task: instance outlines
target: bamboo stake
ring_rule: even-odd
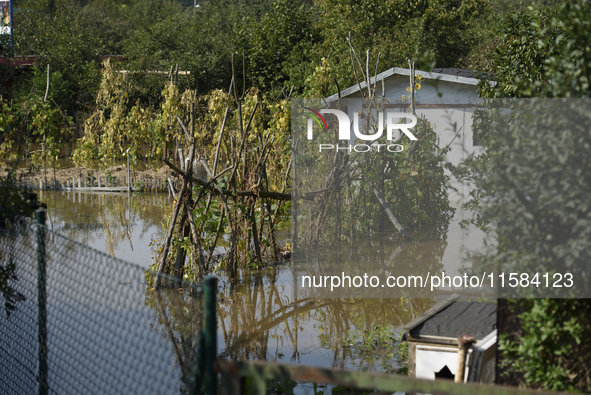
[[[258,107],[258,102],[256,102],[246,127],[243,134],[241,131],[241,135],[242,139],[238,153],[237,157],[240,157],[244,151],[244,148],[246,144],[246,133],[248,132],[251,122]],[[233,182],[235,177],[236,171],[238,167],[239,166],[235,166],[231,176],[230,175],[229,184]],[[246,164],[244,158],[243,163],[243,178],[242,178],[244,181],[245,174],[245,170]]]
[[[285,176],[282,188],[281,193],[284,193],[287,186],[287,179],[290,173],[290,171],[292,164],[292,160],[290,159],[289,163],[288,161],[288,166],[285,173]],[[273,217],[276,217],[280,208],[280,207],[279,203],[276,208],[274,214],[273,212]]]
[[[200,238],[195,225],[195,220],[192,213],[192,210],[187,199],[186,204],[187,216],[188,216],[190,228],[194,246],[197,254],[196,258],[198,262],[199,266],[201,270],[205,270],[205,264],[203,256],[203,252],[201,247]]]
[[[211,260],[213,256],[213,253],[223,225],[223,221],[225,213],[225,210],[223,206],[221,211],[217,229],[215,237],[211,247],[211,251],[209,255],[205,266],[205,270],[208,270],[210,265]]]
[[[179,244],[177,248],[177,253],[173,275],[177,278],[176,286],[179,287],[180,285],[181,277],[180,273],[183,266],[184,266],[185,254],[180,244]],[[187,213],[184,214],[180,222],[181,224],[181,234],[185,237],[187,236],[186,231],[186,225]],[[185,201],[186,203],[186,196]]]
[[[226,107],[225,113],[219,137],[215,155],[214,160],[213,170],[212,173],[216,175],[219,153],[221,144],[225,128],[227,117],[229,111],[229,107]],[[208,200],[206,206],[206,212],[209,210],[210,202],[211,204],[212,194],[209,194]]]
[[[44,97],[43,102],[46,102],[49,90],[50,82],[50,66],[51,65],[47,64],[47,79],[45,96]]]
[[[259,263],[262,263],[262,260],[260,247],[257,228],[256,223],[255,211],[255,207],[256,199],[251,206],[251,208],[249,216],[249,221],[251,226],[251,230],[253,235],[253,239],[255,247],[255,252]],[[262,221],[264,222],[263,218]]]
[[[186,189],[188,181],[188,178],[184,178],[180,193],[174,208],[173,214],[165,240],[165,241],[161,255],[160,260],[154,283],[154,289],[157,290],[161,287],[160,286],[161,279],[160,275],[163,271],[169,251],[171,241],[174,229],[176,222],[181,206],[182,199]]]
[[[375,195],[388,216],[396,228],[404,237],[407,241],[411,241],[411,237],[405,230],[400,223],[391,210],[385,199],[373,182],[372,180],[367,180],[372,190]]]
[[[175,200],[177,195],[175,189],[174,191],[173,183],[170,178],[169,176],[167,179],[168,181],[169,191],[172,192],[173,198],[174,196]]]
[[[261,217],[264,218],[264,212],[266,212],[268,219],[268,234],[271,239],[272,251],[272,257],[274,261],[278,260],[278,254],[276,240],[275,236],[273,218],[271,212],[271,202],[268,200],[263,200],[261,210]],[[260,237],[262,240],[263,234],[264,226],[264,220],[261,220],[261,228]],[[267,174],[266,167],[264,173],[265,183],[268,190],[268,179]]]
[[[216,176],[213,176],[206,162],[203,159],[201,162],[204,167],[208,173],[209,177],[211,178],[210,182],[215,183],[216,187],[220,194],[223,203],[224,209],[228,214],[227,218],[228,222],[231,232],[230,231],[231,246],[229,266],[230,268],[230,276],[234,279],[236,272],[234,255],[236,251],[235,234],[235,230],[232,221],[230,213],[231,213],[226,199],[225,194],[218,182]],[[207,186],[208,184],[204,185]]]
[[[225,113],[220,132],[220,135],[216,149],[215,158],[214,156],[213,174],[216,174],[218,160],[220,148],[223,137],[224,132],[228,113],[229,111],[229,107],[226,107]]]
[[[163,248],[159,265],[154,284],[154,290],[160,288],[161,276],[160,276],[164,269],[169,250],[174,229],[180,208],[182,204],[183,196],[187,188],[191,181],[192,176],[191,173],[192,168],[191,165],[184,175],[181,190],[176,204],[174,210]],[[189,163],[193,162],[195,151],[195,138],[193,133],[191,137],[191,146],[189,152]],[[194,122],[194,108],[194,104],[191,102],[191,117]],[[184,129],[184,126],[180,120],[179,121]]]

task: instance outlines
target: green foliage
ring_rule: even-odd
[[[591,51],[587,44],[591,38],[591,4],[582,1],[572,0],[562,4],[558,7],[546,8],[531,8],[508,15],[504,22],[500,45],[491,56],[493,65],[490,71],[494,74],[496,85],[482,84],[481,96],[486,97],[591,97],[591,86],[589,80],[591,61]]]
[[[79,142],[74,153],[74,160],[81,163],[96,159],[111,159],[125,156],[126,150],[130,149],[130,157],[135,160],[141,156],[141,144],[147,145],[150,151],[150,156],[160,155],[164,138],[165,125],[169,116],[178,110],[178,91],[167,89],[163,91],[164,98],[163,109],[173,106],[168,101],[173,100],[175,108],[172,113],[156,113],[148,106],[142,106],[138,100],[132,107],[129,102],[130,81],[125,73],[121,73],[108,59],[103,64],[103,73],[101,83],[96,95],[94,112],[86,119],[84,136]]]
[[[37,195],[33,193],[29,193],[26,189],[17,188],[17,184],[20,180],[16,178],[16,171],[12,170],[5,178],[0,178],[0,228],[5,228],[7,222],[15,221],[19,217],[31,217],[36,209],[46,204],[37,202]]]
[[[125,52],[130,58],[125,65],[131,72],[132,89],[130,91],[130,98],[146,102],[156,100],[160,93],[166,74],[158,76],[152,72],[168,72],[172,66],[186,74],[178,76],[177,83],[181,89],[196,89],[201,93],[229,85],[231,72],[230,61],[230,54],[235,51],[235,33],[231,27],[235,24],[226,10],[203,6],[204,10],[197,13],[176,9],[163,2],[161,7],[169,12],[164,13],[160,11],[161,17],[151,23],[139,22],[138,27],[132,31],[125,45]]]
[[[14,136],[13,132],[14,124],[14,120],[15,116],[11,110],[10,105],[4,101],[0,101],[0,157],[2,157],[8,153],[11,149],[14,143]]]
[[[583,280],[589,276],[587,263],[591,257],[588,241],[591,236],[590,201],[589,194],[591,163],[587,151],[591,146],[591,119],[589,115],[589,102],[581,103],[567,99],[517,101],[512,101],[514,114],[510,117],[489,117],[491,129],[487,136],[487,153],[472,164],[477,188],[478,216],[474,222],[479,226],[492,226],[495,243],[490,245],[480,262],[487,270],[494,266],[499,272],[544,273],[573,273],[577,292],[573,296],[588,294],[590,285]],[[543,300],[521,301],[526,310],[521,317],[523,332],[518,336],[506,339],[500,344],[503,351],[502,364],[508,373],[520,373],[526,386],[556,390],[591,390],[585,378],[591,369],[589,362],[590,350],[579,341],[591,335],[591,328],[581,311],[590,309],[588,300]],[[532,296],[552,296],[551,290],[532,287],[528,290]]]
[[[315,16],[312,9],[304,5],[294,6],[293,1],[285,0],[277,0],[272,3],[270,10],[262,17],[261,21],[250,20],[243,34],[248,34],[250,70],[253,77],[260,87],[269,90],[272,84],[276,87],[281,87],[288,83],[300,83],[303,81],[285,81],[290,77],[290,73],[295,72],[292,67],[309,61],[308,57],[312,46],[319,41],[319,32],[315,24]]]
[[[545,71],[546,83],[542,85],[541,89],[545,96],[552,97],[591,97],[591,49],[589,45],[591,38],[591,3],[583,1],[571,0],[561,6],[553,24],[559,33],[554,43],[556,47],[556,53],[551,53],[546,63]],[[549,28],[546,27],[545,32],[551,38]]]
[[[429,52],[438,67],[455,67],[462,66],[462,59],[475,45],[474,22],[487,9],[484,1],[478,0],[452,1],[445,0],[404,2],[393,0],[377,2],[370,0],[357,1],[343,0],[319,0],[314,3],[318,9],[317,27],[323,39],[313,47],[312,68],[305,66],[307,70],[313,70],[325,60],[331,65],[331,77],[342,89],[355,83],[348,45],[346,39],[350,34],[354,46],[364,53],[367,48],[374,63],[379,52],[382,60],[378,68],[378,72],[394,67],[408,67],[408,59],[417,59]],[[330,89],[315,92],[307,87],[307,95],[312,97],[327,96],[336,92],[338,86],[331,81]]]
[[[520,372],[526,386],[555,391],[583,391],[587,394],[591,389],[588,378],[591,371],[589,364],[591,349],[588,337],[591,332],[591,312],[589,303],[585,300],[568,299],[568,300],[535,299],[523,301],[514,301],[515,305],[526,310],[519,316],[521,323],[522,333],[504,334],[499,340],[499,348],[504,354],[499,366],[507,372]]]
[[[135,180],[133,187],[133,188],[141,193],[142,192],[144,187],[143,183],[139,180]]]
[[[491,118],[481,117],[479,121],[488,151],[472,163],[480,199],[487,197],[489,202],[480,209],[480,225],[494,222],[499,245],[495,260],[508,267],[566,270],[588,260],[590,252],[585,246],[590,230],[586,221],[588,208],[587,190],[591,182],[588,175],[591,164],[585,152],[591,146],[590,119],[581,106],[572,101],[531,101],[517,106],[511,119],[503,119],[498,113]],[[587,84],[587,51],[576,47],[577,40],[591,34],[591,15],[585,2],[572,1],[564,4],[553,14],[531,8],[507,20],[507,33],[495,58],[499,80],[496,88],[483,92],[490,96],[528,96],[532,95],[556,97],[587,96],[591,90]]]
[[[588,191],[591,180],[591,161],[586,152],[591,145],[591,119],[588,113],[588,105],[565,99],[554,99],[545,101],[535,100],[508,103],[513,105],[513,114],[510,121],[496,118],[488,141],[486,159],[474,163],[473,167],[480,205],[479,210],[482,221],[494,224],[496,247],[492,248],[490,262],[506,272],[519,270],[533,272],[557,271],[562,273],[583,270],[591,257],[587,242],[591,236],[591,223],[589,219],[590,202]]]
[[[94,92],[100,84],[100,55],[115,54],[126,56],[125,68],[129,73],[130,87],[127,93],[131,102],[140,101],[155,109],[166,74],[175,64],[183,72],[175,82],[182,89],[194,89],[201,93],[228,86],[231,79],[230,54],[246,51],[250,77],[243,75],[240,60],[236,66],[238,87],[244,82],[266,90],[272,87],[276,96],[283,86],[299,94],[326,96],[353,83],[352,72],[346,40],[350,33],[358,49],[371,48],[372,60],[380,52],[383,60],[378,71],[397,66],[407,67],[407,61],[429,53],[439,67],[459,66],[480,39],[475,21],[482,19],[488,10],[483,0],[447,0],[408,2],[389,0],[385,2],[337,0],[293,1],[278,0],[202,2],[197,12],[193,11],[192,3],[184,1],[167,2],[142,0],[118,2],[111,0],[92,0],[85,2],[58,0],[51,4],[38,0],[26,0],[15,15],[17,35],[16,52],[21,55],[32,54],[45,56],[43,63],[49,62],[56,73],[54,98],[60,107],[76,117],[79,111],[87,111],[92,107]],[[331,64],[330,86],[318,91],[315,78],[310,78],[325,59]],[[27,93],[27,83],[17,89],[21,97]]]
[[[588,276],[587,263],[591,257],[588,242],[591,233],[589,192],[591,163],[586,150],[591,146],[591,120],[588,115],[588,103],[571,101],[554,101],[506,102],[515,111],[511,117],[492,116],[488,112],[478,120],[487,151],[470,163],[477,188],[470,206],[479,208],[476,226],[493,229],[496,241],[487,251],[481,262],[497,265],[499,271],[558,272],[575,272],[575,282]],[[496,86],[483,86],[482,95],[488,97],[588,97],[590,91],[588,83],[589,52],[586,43],[591,32],[589,3],[570,0],[556,9],[529,8],[506,18],[499,48],[492,57]],[[590,350],[585,340],[591,335],[588,319],[589,301],[584,299],[535,299],[519,301],[521,332],[503,335],[499,344],[504,356],[500,361],[507,375],[520,375],[523,385],[545,389],[589,392]],[[588,292],[588,284],[577,282],[583,292]]]
[[[489,71],[494,75],[495,86],[486,81],[481,84],[481,97],[515,97],[530,96],[539,93],[539,87],[535,88],[544,78],[544,68],[545,62],[556,50],[553,44],[557,38],[557,32],[552,19],[552,11],[544,8],[540,9],[531,7],[514,13],[507,14],[501,28],[502,32],[500,39],[500,44],[489,56],[492,62],[492,67]]]
[[[491,12],[484,1],[476,0],[446,0],[442,1],[429,1],[421,20],[420,25],[421,29],[418,43],[433,54],[437,67],[450,67],[458,64],[462,56],[468,53],[476,43],[472,34],[474,19],[479,17],[486,12]]]
[[[311,191],[328,191],[297,203],[304,219],[300,222],[302,228],[298,233],[305,246],[324,245],[342,241],[362,240],[381,232],[390,231],[391,225],[371,186],[375,185],[406,232],[418,232],[428,229],[438,233],[440,237],[446,233],[448,224],[453,212],[448,200],[447,184],[448,178],[444,173],[444,157],[451,147],[439,147],[437,135],[427,120],[419,119],[413,132],[418,140],[412,142],[404,135],[391,143],[400,145],[403,149],[399,152],[390,152],[386,150],[346,154],[328,155],[319,151],[316,144],[302,145],[296,156],[297,173],[303,175],[297,180],[302,196]],[[364,130],[377,130],[379,126],[375,113],[382,110],[379,103],[375,109],[362,111]],[[322,134],[315,143],[332,144],[337,142],[335,130]],[[300,125],[294,125],[293,129],[296,139],[305,128]],[[367,142],[359,139],[354,144],[363,144]],[[414,90],[421,87],[419,78]],[[391,234],[400,236],[400,232],[394,230]],[[338,181],[331,181],[339,176]]]
[[[20,34],[16,34],[15,51],[21,55],[40,55],[39,67],[34,73],[31,81],[38,93],[45,92],[45,68],[48,62],[51,66],[51,72],[56,74],[50,78],[50,93],[62,109],[71,114],[83,109],[91,101],[99,80],[99,56],[110,53],[104,44],[102,32],[93,29],[93,24],[81,14],[81,7],[67,1],[56,4],[54,10],[49,10],[46,3],[33,0],[26,0],[15,14],[15,30]],[[29,92],[28,83],[17,86],[16,99],[22,101]]]
[[[114,180],[114,177],[112,175],[112,171],[106,171],[106,181],[107,185],[112,185]]]
[[[30,95],[24,102],[9,105],[6,101],[0,101],[0,158],[8,158],[16,156],[24,146],[32,159],[36,161],[59,158],[61,149],[71,138],[72,119],[63,112],[51,101],[43,101],[42,96]]]
[[[32,120],[29,126],[30,133],[40,144],[40,149],[32,152],[32,160],[38,160],[57,159],[60,155],[61,149],[66,143],[66,139],[70,136],[71,118],[62,113],[59,108],[56,108],[54,104],[49,102],[43,102],[40,97],[34,97],[30,102],[30,112]]]
[[[345,347],[348,347],[352,354],[352,358],[361,360],[361,364],[366,364],[373,365],[375,361],[380,361],[382,369],[386,371],[393,371],[392,362],[394,361],[397,367],[393,369],[400,374],[407,374],[408,370],[408,343],[401,339],[402,334],[387,325],[376,324],[366,330],[360,329],[366,325],[361,321],[357,321],[355,330],[349,331],[344,343]]]

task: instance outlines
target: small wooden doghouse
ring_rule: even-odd
[[[466,302],[458,301],[459,295],[454,295],[440,302],[405,326],[406,331],[405,336],[409,343],[409,376],[413,377],[433,380],[441,378],[454,379],[457,374],[461,359],[464,367],[464,381],[488,383],[494,382],[496,345],[497,341],[496,319],[497,303]],[[467,335],[476,341],[468,349],[467,358],[462,358],[459,352],[459,335]]]

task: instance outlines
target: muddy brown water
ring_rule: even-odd
[[[317,298],[294,285],[297,278],[288,263],[272,266],[259,273],[243,273],[239,285],[233,287],[223,275],[219,275],[218,302],[218,351],[222,357],[252,360],[261,360],[368,371],[395,371],[402,365],[395,352],[403,326],[435,303],[434,298],[418,299],[399,298],[393,299],[337,299]],[[125,193],[99,194],[68,192],[38,191],[40,200],[48,204],[48,226],[68,237],[119,258],[147,267],[152,261],[151,241],[164,237],[163,224],[173,202],[167,194],[130,195]],[[465,214],[460,213],[450,225],[447,238],[439,242],[427,241],[417,245],[416,249],[453,272],[462,269],[461,252],[472,242],[471,235],[464,234],[457,223]],[[191,305],[199,302],[178,294],[174,291],[145,291],[146,305],[152,305],[158,323],[176,320],[174,327],[179,338],[190,341],[192,333],[183,333],[183,320],[191,320],[187,313],[194,310]],[[378,338],[382,343],[371,342]]]
[[[143,267],[150,266],[152,259],[152,251],[150,244],[152,240],[160,239],[164,236],[163,225],[164,218],[168,213],[172,198],[165,194],[147,194],[143,195],[120,193],[86,193],[51,191],[36,191],[39,200],[47,204],[47,225],[52,229],[70,238],[113,256],[135,263]]]

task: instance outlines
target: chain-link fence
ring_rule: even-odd
[[[167,277],[168,289],[153,291],[145,283],[145,269],[105,254],[50,231],[43,225],[18,219],[0,227],[0,292],[4,300],[4,310],[0,315],[0,394],[96,394],[158,394],[203,393],[204,383],[210,386],[215,380],[202,380],[209,373],[216,352],[215,329],[215,278],[208,278],[204,286],[179,282]],[[189,309],[180,307],[179,298],[192,298]],[[44,223],[44,213],[38,212],[38,222]]]

